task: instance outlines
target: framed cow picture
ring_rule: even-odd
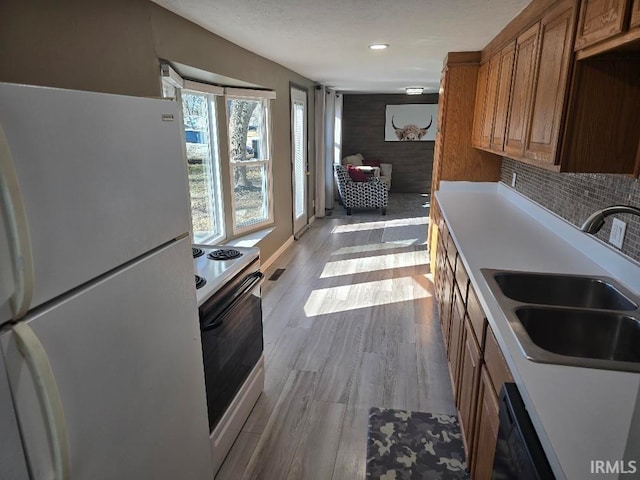
[[[402,105],[386,105],[385,134],[385,141],[435,141],[438,108],[438,104],[404,104]]]

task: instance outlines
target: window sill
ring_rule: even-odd
[[[261,241],[268,236],[271,232],[275,230],[275,225],[270,227],[259,230],[243,235],[237,237],[224,243],[226,246],[245,247],[252,247],[257,245]]]

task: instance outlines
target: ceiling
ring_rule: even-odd
[[[308,78],[343,92],[402,93],[407,86],[422,86],[432,93],[438,90],[442,62],[447,52],[480,50],[513,18],[528,4],[527,0],[270,0],[152,0],[156,3],[236,44],[287,67]],[[385,43],[391,45],[387,50],[373,51],[367,47],[373,43]]]

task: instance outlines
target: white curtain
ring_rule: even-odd
[[[334,158],[333,163],[341,164],[342,154],[342,122],[343,98],[342,94],[336,93],[335,97],[334,118]]]
[[[335,119],[335,107],[336,91],[327,89],[325,96],[325,158],[324,162],[325,170],[325,209],[333,209],[334,197],[334,187],[333,166],[335,155],[334,147]]]
[[[325,132],[325,109],[326,105],[325,100],[326,95],[324,86],[318,85],[315,90],[315,136],[316,160],[315,165],[316,169],[315,208],[315,216],[318,218],[325,216]]]
[[[316,217],[321,217],[325,215],[325,210],[333,209],[336,191],[333,173],[333,163],[340,163],[342,152],[341,140],[342,134],[342,95],[324,86],[318,86],[315,93],[316,129]]]

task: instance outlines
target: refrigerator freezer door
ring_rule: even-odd
[[[24,318],[43,346],[54,374],[64,413],[69,448],[72,479],[113,480],[211,480],[213,474],[210,455],[203,364],[189,239],[185,238],[162,249],[93,284],[43,311]],[[23,435],[27,457],[35,479],[49,478],[52,468],[51,451],[39,402],[23,356],[18,351],[14,332],[2,336],[1,342]]]
[[[188,232],[190,228],[189,200],[178,113],[175,102],[153,99],[0,83],[0,122],[8,144],[20,193],[10,203],[23,205],[27,221],[35,279],[30,308],[41,304]]]
[[[0,468],[0,479],[27,480],[29,479],[23,450],[10,392],[3,360],[0,355]]]

